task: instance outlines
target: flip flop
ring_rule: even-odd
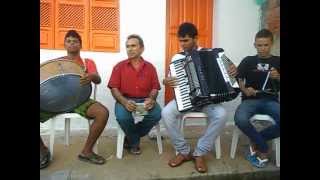
[[[84,154],[79,154],[78,157],[78,159],[82,161],[87,162],[94,164],[98,164],[101,165],[105,163],[106,161],[103,157],[98,155],[94,153],[91,154],[87,156],[83,155]]]

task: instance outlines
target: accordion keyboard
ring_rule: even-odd
[[[187,78],[185,69],[184,68],[185,63],[184,59],[180,59],[182,60],[177,60],[170,64],[169,69],[170,67],[170,70],[171,76],[176,77],[177,77],[177,80],[178,84],[174,89],[175,96],[178,109],[178,111],[184,111],[192,108],[193,107],[191,103],[190,94],[190,86],[188,82],[188,78]]]

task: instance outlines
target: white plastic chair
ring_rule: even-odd
[[[230,156],[233,160],[235,157],[236,151],[239,138],[242,133],[236,126],[233,131],[232,142],[231,147]],[[280,167],[280,137],[273,139],[274,147],[275,145],[276,157],[276,166],[279,167]],[[268,115],[258,114],[257,114],[250,118],[250,122],[253,122],[254,120],[263,121],[269,121],[273,124],[275,124],[274,120]]]
[[[123,150],[125,135],[124,131],[123,131],[117,121],[117,150],[116,155],[118,159],[122,159],[123,155]],[[160,125],[159,123],[155,125],[156,129],[156,132],[157,142],[159,154],[162,154],[163,150],[162,141],[160,131]]]
[[[62,113],[64,114],[59,114],[51,118],[50,135],[50,145],[49,149],[51,153],[51,159],[53,159],[53,154],[55,134],[55,127],[56,121],[60,119],[64,119],[65,121],[64,138],[65,136],[65,145],[69,146],[70,144],[70,121],[71,119],[75,119],[84,118],[79,115],[80,114],[74,113]],[[95,84],[93,87],[93,99],[96,100],[97,89],[97,85]],[[98,139],[95,144],[93,150],[96,153],[98,153],[98,149],[97,147],[98,143]],[[90,127],[93,121],[93,119],[88,119],[88,130],[90,130]]]
[[[207,118],[209,117],[204,113],[200,112],[190,112],[183,115],[180,125],[180,130],[183,135],[184,133],[184,126],[186,125],[185,123],[187,119],[205,119],[206,121],[206,125],[208,120]],[[220,136],[219,136],[216,138],[215,145],[216,159],[220,159],[221,157],[221,147]]]

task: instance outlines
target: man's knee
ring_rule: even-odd
[[[160,121],[161,117],[161,112],[159,112],[155,114],[152,118],[152,120],[156,123],[158,123]]]
[[[216,112],[216,116],[219,120],[223,122],[227,120],[226,118],[227,114],[226,110],[224,109],[226,108],[220,107],[219,108]]]
[[[236,113],[234,117],[235,125],[241,128],[242,127],[246,127],[250,126],[250,121],[248,117],[246,116],[244,116],[240,114]]]
[[[166,105],[165,108],[164,106],[161,112],[161,117],[165,119],[163,120],[167,119],[167,117],[170,112],[169,113],[169,109]]]
[[[106,124],[109,116],[109,110],[103,105],[99,103],[96,103],[94,104],[89,108],[87,113],[89,117],[93,117],[95,120],[96,122],[97,120],[101,123]]]

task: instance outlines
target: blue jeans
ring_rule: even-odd
[[[240,130],[246,135],[247,135],[251,142],[255,144],[260,152],[264,153],[268,152],[268,148],[267,141],[275,138],[280,137],[280,106],[279,102],[273,100],[267,99],[248,99],[243,101],[238,107],[235,113],[235,123]],[[258,132],[250,122],[250,118],[256,114],[265,114],[270,116],[275,120],[275,124],[265,129],[260,132]]]
[[[221,104],[211,104],[204,107],[200,110],[208,115],[208,125],[202,136],[199,139],[193,153],[192,152],[193,156],[201,156],[206,154],[212,150],[213,144],[223,129],[226,123],[226,112]],[[181,132],[179,127],[181,118],[184,114],[189,112],[180,113],[177,109],[176,101],[172,100],[163,108],[162,112],[162,116],[164,124],[167,130],[172,143],[176,151],[184,155],[191,153],[191,146],[186,140],[184,136]]]
[[[157,102],[152,109],[148,111],[148,114],[144,116],[143,120],[136,124],[134,123],[134,119],[132,113],[133,112],[128,111],[123,105],[117,102],[116,101],[115,108],[115,113],[116,119],[122,129],[128,138],[131,147],[135,147],[139,146],[140,142],[140,137],[142,137],[148,134],[149,132],[153,127],[155,125],[160,121],[161,117],[161,109]],[[131,99],[138,103],[143,102],[144,102],[144,99]]]

